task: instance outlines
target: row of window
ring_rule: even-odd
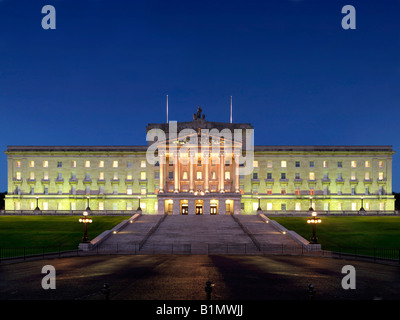
[[[84,166],[85,168],[89,168],[94,165],[93,164],[94,161],[89,160],[85,160],[84,162]],[[112,163],[112,167],[114,168],[118,168],[120,164],[118,160],[114,160]],[[70,163],[70,167],[72,168],[76,168],[77,166],[77,161],[73,159]],[[105,165],[105,161],[101,160],[97,162],[98,167],[103,168]],[[49,167],[49,162],[48,160],[44,160],[41,165],[45,168]],[[21,163],[20,159],[15,161],[15,165],[16,169],[21,167]],[[140,168],[145,168],[146,166],[146,162],[147,161],[144,160],[140,161]],[[31,160],[29,162],[29,166],[30,168],[34,168],[36,164],[35,161]],[[58,169],[63,167],[63,162],[61,161],[57,161],[57,165]],[[130,168],[132,167],[133,163],[132,161],[127,161],[126,165],[129,169]]]
[[[308,210],[308,206],[304,207],[303,203],[303,208],[301,202],[296,202],[298,203],[295,203],[295,211]],[[359,211],[360,209],[360,203],[355,202],[351,202],[351,210],[354,211]],[[327,211],[331,210],[330,206],[331,205],[327,202],[323,204],[323,211]],[[273,203],[267,203],[265,209],[269,211],[272,210],[277,210],[273,208]],[[379,206],[379,210],[384,212],[385,208],[385,203],[380,201]],[[370,210],[370,203],[368,202],[364,202],[363,206],[366,211]],[[287,207],[286,203],[281,203],[280,206],[280,210],[282,211],[286,211]],[[344,210],[343,205],[342,203],[337,203],[337,211],[342,211]],[[254,202],[253,205],[253,210],[257,212],[258,206],[258,202]],[[242,209],[244,209],[244,206],[242,202]]]
[[[88,160],[84,160],[84,168],[90,168],[93,164],[94,161]],[[364,160],[364,168],[371,168],[371,160]],[[282,159],[281,164],[281,168],[286,168],[288,164],[288,161]],[[115,159],[112,163],[112,167],[117,168],[119,167],[119,161]],[[77,164],[77,160],[72,160],[69,167],[76,168]],[[357,168],[357,161],[353,159],[350,163],[352,168]],[[384,168],[384,161],[380,159],[377,163],[379,168]],[[98,167],[104,167],[104,160],[100,160],[96,163]],[[15,160],[15,167],[20,168],[21,166],[21,160]],[[42,163],[43,167],[49,167],[49,161],[45,159]],[[140,167],[145,168],[146,166],[146,161],[141,159],[140,163]],[[29,167],[33,168],[36,165],[35,161],[31,160],[29,162]],[[342,169],[343,165],[343,161],[337,161],[337,167]],[[328,168],[328,161],[324,160],[321,167]],[[63,167],[63,161],[57,161],[57,167],[59,168]],[[295,161],[295,167],[299,168],[301,165],[301,161]],[[309,161],[309,167],[315,167],[315,161]],[[257,160],[253,161],[253,165],[256,169],[259,165]],[[267,161],[267,167],[272,169],[272,161]],[[127,167],[130,168],[132,167],[132,161],[127,161]],[[199,162],[198,165],[202,165]],[[230,165],[227,162],[226,165]]]
[[[283,180],[289,179],[286,172],[281,172],[280,179]],[[309,172],[308,177],[309,180],[315,180],[315,172]],[[356,172],[351,172],[350,180],[357,180]],[[370,172],[365,172],[364,177],[365,180],[370,180],[371,178]],[[384,180],[384,172],[378,172],[378,180]],[[273,178],[272,172],[267,172],[267,180],[272,180]],[[324,172],[323,176],[323,180],[329,180],[329,174]],[[336,179],[340,181],[340,180],[344,180],[343,179],[342,173],[338,173]],[[295,180],[300,180],[301,178],[300,173],[295,173]],[[259,179],[258,173],[257,172],[253,172],[253,179]]]

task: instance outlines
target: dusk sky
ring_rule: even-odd
[[[233,122],[251,123],[255,128],[255,145],[392,145],[396,153],[393,157],[393,190],[400,193],[400,1],[267,0],[261,1],[168,1],[61,0],[45,1],[0,0],[0,96],[1,120],[0,191],[7,190],[7,167],[5,151],[8,145],[146,145],[146,124],[166,121],[166,95],[169,95],[169,120],[190,121],[199,104],[208,121],[230,122],[230,96],[233,96]],[[343,5],[353,5],[356,10],[356,30],[343,30],[341,22],[344,16],[341,12]],[[56,10],[56,30],[43,30],[41,23],[44,16],[41,12],[43,5],[53,5]]]

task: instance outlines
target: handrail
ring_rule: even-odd
[[[233,214],[231,214],[232,218],[236,221],[241,228],[250,238],[259,251],[261,250],[261,246],[257,239],[254,236],[247,227],[243,225],[239,219]]]
[[[144,245],[147,241],[150,236],[157,230],[160,224],[164,221],[167,216],[167,215],[164,214],[154,226],[150,228],[150,229],[141,241],[140,240],[139,246],[139,250],[141,250]]]

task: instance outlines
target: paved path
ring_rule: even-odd
[[[215,283],[212,300],[304,300],[308,299],[307,288],[310,283],[314,284],[316,291],[315,300],[347,300],[400,299],[400,267],[366,262],[316,257],[280,256],[250,256],[228,255],[222,256],[192,255],[106,255],[42,260],[4,265],[0,265],[0,300],[16,299],[91,300],[104,299],[100,291],[104,283],[110,283],[110,300],[202,300],[206,299],[204,289],[206,280]],[[40,271],[44,265],[53,265],[56,270],[56,290],[42,290],[41,283],[43,276]],[[341,271],[342,267],[349,264],[356,268],[356,290],[344,290],[341,286],[343,275]]]

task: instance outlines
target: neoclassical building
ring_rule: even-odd
[[[362,208],[367,211],[394,211],[394,197],[392,193],[392,157],[394,153],[391,146],[254,146],[253,126],[245,123],[227,123],[207,121],[200,111],[188,122],[152,124],[147,125],[147,144],[139,146],[8,146],[6,153],[8,162],[8,193],[5,199],[5,209],[9,211],[15,210],[32,211],[37,207],[42,211],[83,211],[89,204],[92,211],[106,212],[135,211],[140,207],[144,214],[251,214],[260,209],[276,213],[308,211],[311,206],[314,210],[335,212],[358,211]]]

